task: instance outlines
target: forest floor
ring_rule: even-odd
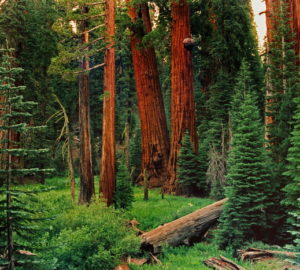
[[[168,247],[164,248],[162,254],[158,256],[163,265],[149,265],[139,266],[129,265],[132,270],[204,270],[209,268],[204,265],[203,261],[209,258],[222,255],[234,261],[248,270],[276,270],[291,269],[285,260],[281,259],[276,259],[253,264],[249,262],[242,262],[237,260],[231,256],[230,252],[220,251],[214,243],[213,236],[214,232],[212,231],[204,242],[198,243],[192,246]],[[138,228],[144,231],[148,231],[157,227],[162,224],[172,221],[180,217],[190,213],[209,204],[213,203],[213,200],[206,198],[190,198],[171,196],[166,196],[163,200],[159,190],[150,190],[148,202],[143,200],[143,190],[140,188],[134,188],[135,198],[132,208],[124,214],[128,220],[136,219],[139,223]],[[58,210],[54,209],[58,207],[60,212],[68,211],[72,204],[70,197],[67,181],[65,178],[56,178],[47,180],[47,186],[56,188],[49,192],[40,195],[44,205],[47,208],[53,209],[54,216]],[[250,246],[255,247],[263,248],[262,244],[254,243]]]
[[[210,269],[202,263],[207,259],[213,257],[218,257],[222,255],[230,259],[248,270],[281,270],[286,269],[289,265],[284,260],[276,259],[253,264],[249,262],[242,262],[237,260],[228,252],[218,250],[218,249],[213,240],[213,232],[211,232],[206,241],[191,246],[171,247],[165,247],[159,258],[163,265],[130,266],[133,270],[162,270],[205,270]],[[129,217],[135,219],[140,223],[138,227],[144,231],[148,231],[157,227],[163,224],[174,220],[210,204],[214,202],[213,200],[206,198],[191,198],[171,196],[166,196],[162,201],[161,197],[160,190],[151,190],[150,192],[148,201],[143,201],[143,190],[139,188],[135,188],[135,200],[133,204],[133,208],[129,211]],[[256,243],[251,246],[259,244],[262,248],[263,247],[261,243]]]

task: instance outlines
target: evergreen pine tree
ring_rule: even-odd
[[[178,168],[177,171],[177,176],[178,182],[184,194],[188,195],[199,194],[204,194],[206,187],[206,182],[200,182],[201,177],[199,171],[199,160],[198,155],[194,153],[190,137],[187,130],[184,135],[182,140],[182,144],[179,155],[177,163]]]
[[[262,116],[264,96],[262,89],[263,83],[263,72],[260,58],[258,54],[257,45],[251,15],[251,9],[248,1],[230,0],[211,0],[209,1],[192,1],[191,8],[192,12],[192,32],[194,36],[201,36],[201,41],[199,48],[194,50],[194,68],[195,74],[199,74],[195,79],[200,81],[201,87],[203,94],[202,98],[204,103],[199,117],[200,123],[199,128],[200,140],[202,145],[201,170],[203,175],[207,174],[207,180],[211,188],[210,193],[213,198],[220,198],[224,197],[225,178],[230,136],[229,115],[230,105],[234,93],[232,85],[234,85],[235,80],[243,59],[247,60],[249,64],[253,79],[253,84],[259,104],[259,109]],[[226,169],[222,172],[218,169],[221,167]],[[221,166],[211,166],[218,163]],[[203,26],[199,28],[199,24]]]
[[[281,191],[290,181],[290,175],[285,174],[287,163],[287,156],[290,145],[291,132],[293,127],[292,118],[295,109],[295,105],[293,101],[297,90],[297,82],[299,75],[296,60],[291,29],[289,21],[288,6],[284,1],[280,0],[276,2],[274,13],[274,18],[273,37],[272,43],[269,46],[267,73],[267,87],[266,116],[268,120],[266,126],[266,137],[268,141],[268,146],[269,152],[272,162],[272,181],[274,188],[273,200],[279,202],[284,199],[285,193]],[[271,228],[269,233],[272,237],[275,243],[285,243],[290,240],[289,229],[287,222],[289,209],[283,205],[280,207],[276,206],[269,210],[269,218],[268,222]]]
[[[283,203],[287,206],[288,210],[292,215],[289,222],[293,225],[297,224],[297,219],[300,212],[300,201],[299,203],[300,195],[300,165],[299,167],[300,161],[300,98],[296,98],[295,101],[298,105],[297,104],[297,109],[294,118],[294,129],[292,133],[291,142],[292,145],[289,149],[287,160],[288,160],[287,170],[285,173],[285,175],[291,178],[291,181],[284,189],[286,197]]]
[[[132,205],[133,199],[134,201],[134,196],[133,189],[130,177],[130,175],[126,166],[124,159],[122,159],[118,167],[117,175],[116,190],[114,196],[114,200],[115,208],[129,209]]]
[[[26,88],[22,86],[15,86],[15,81],[22,70],[19,68],[12,68],[12,63],[13,59],[7,55],[12,51],[0,50],[0,95],[2,99],[1,105],[0,124],[0,130],[3,135],[0,141],[1,147],[0,151],[1,157],[1,162],[0,177],[3,185],[0,189],[0,194],[1,198],[0,203],[0,254],[5,256],[1,257],[0,265],[6,269],[13,270],[17,264],[24,265],[30,261],[29,257],[17,251],[21,249],[32,250],[30,243],[37,230],[34,224],[34,219],[30,216],[35,212],[24,206],[24,197],[33,195],[31,192],[26,192],[21,189],[17,189],[14,185],[18,177],[37,175],[53,171],[48,169],[30,168],[31,167],[20,168],[18,163],[16,164],[17,157],[30,157],[45,153],[49,150],[45,149],[37,149],[23,148],[21,144],[16,145],[15,141],[12,140],[12,134],[17,133],[24,138],[24,135],[29,136],[33,130],[40,130],[45,127],[36,127],[30,126],[26,121],[32,115],[29,111],[37,103],[24,101],[23,96],[19,93]]]
[[[233,140],[229,154],[227,180],[229,186],[226,189],[226,194],[229,199],[226,204],[222,215],[220,229],[218,235],[218,243],[221,248],[231,247],[235,250],[247,241],[254,239],[262,239],[266,228],[266,214],[265,212],[269,205],[268,201],[272,187],[270,183],[270,176],[266,164],[267,156],[263,144],[263,129],[258,109],[255,104],[255,100],[252,93],[250,93],[251,87],[238,89],[243,85],[245,86],[250,73],[247,64],[243,64],[235,90],[236,92],[233,103],[233,107],[231,115],[233,130]]]

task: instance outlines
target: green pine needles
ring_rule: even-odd
[[[264,149],[263,128],[256,102],[251,91],[251,85],[245,88],[249,74],[248,64],[243,63],[238,78],[236,92],[233,103],[234,107],[231,114],[233,130],[233,136],[228,163],[228,172],[226,178],[228,185],[226,189],[226,195],[229,199],[225,206],[217,239],[220,248],[224,249],[229,247],[234,250],[238,249],[247,241],[255,239],[262,239],[264,235],[264,231],[266,227],[266,210],[268,207],[268,198],[272,187],[270,181],[270,176],[266,164],[267,156]],[[239,99],[239,106],[237,102]]]
[[[275,11],[273,26],[272,41],[269,45],[267,72],[267,77],[266,116],[270,119],[266,126],[266,133],[268,140],[269,153],[272,160],[272,181],[274,188],[273,200],[279,202],[285,199],[285,193],[281,191],[291,180],[289,175],[285,174],[287,163],[287,157],[291,142],[291,133],[293,129],[293,123],[292,119],[295,109],[294,98],[299,85],[297,81],[299,77],[298,67],[296,65],[296,59],[292,34],[290,26],[290,18],[288,10],[288,4],[281,0],[276,2]],[[289,208],[283,205],[282,206],[273,208],[270,214],[269,224],[271,228],[270,233],[273,237],[273,242],[279,244],[287,243],[291,239],[288,233],[290,229],[287,223]]]
[[[21,177],[37,175],[41,173],[46,173],[51,171],[50,169],[28,168],[22,166],[23,162],[19,162],[27,157],[34,156],[47,152],[47,149],[32,149],[22,148],[22,142],[14,139],[18,137],[30,136],[31,130],[39,130],[44,127],[32,127],[27,124],[31,115],[30,110],[36,103],[24,101],[20,92],[24,91],[26,87],[20,86],[16,86],[15,82],[23,69],[13,67],[13,58],[9,56],[12,51],[4,50],[0,50],[0,95],[1,99],[0,108],[0,156],[1,154],[0,175],[1,184],[0,191],[0,229],[0,266],[4,269],[13,270],[16,266],[25,265],[31,261],[34,256],[29,252],[33,247],[29,244],[37,230],[35,220],[31,217],[35,212],[25,206],[25,197],[32,197],[34,192],[27,192],[20,188],[19,189],[14,185]]]
[[[116,190],[114,196],[114,200],[115,208],[118,209],[120,208],[125,209],[129,209],[132,205],[133,200],[134,202],[134,196],[133,189],[129,172],[124,161],[123,158],[118,167],[117,176],[116,186]]]
[[[285,173],[286,176],[290,177],[291,181],[284,189],[286,194],[286,198],[283,202],[288,208],[292,215],[290,221],[294,226],[297,222],[297,218],[300,214],[300,201],[299,203],[300,195],[300,98],[296,98],[295,101],[298,104],[297,107],[296,113],[294,117],[295,124],[291,139],[291,146],[289,149],[287,160],[288,160],[287,170]]]
[[[199,167],[199,157],[194,153],[192,149],[192,145],[190,137],[188,131],[186,131],[183,137],[182,141],[182,145],[180,150],[179,157],[177,163],[178,167],[177,172],[177,178],[180,185],[184,194],[189,196],[193,195],[200,194],[200,195],[204,193],[206,188],[206,183],[200,182],[201,178]]]

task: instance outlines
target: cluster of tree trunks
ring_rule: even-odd
[[[103,123],[102,146],[102,156],[100,168],[101,168],[100,181],[100,193],[102,190],[103,197],[106,201],[107,205],[110,206],[113,202],[113,196],[116,185],[116,157],[115,134],[115,104],[116,74],[114,37],[115,33],[115,17],[116,1],[106,0],[106,23],[107,47],[105,56],[104,77],[104,89],[103,112]]]
[[[181,145],[181,141],[185,131],[188,130],[192,141],[195,153],[198,149],[196,127],[195,105],[193,87],[192,56],[192,46],[190,22],[190,16],[189,5],[186,0],[172,1],[171,8],[171,16],[172,20],[171,25],[171,33],[172,37],[171,42],[171,86],[172,90],[171,121],[171,127],[172,131],[171,136],[171,148],[168,168],[169,178],[165,186],[165,191],[169,193],[180,193],[180,188],[177,184],[176,179],[176,175],[177,159]],[[191,41],[190,46],[186,46],[186,42]]]
[[[155,253],[159,252],[162,245],[167,244],[172,246],[176,246],[182,244],[190,244],[201,239],[201,238],[207,231],[217,220],[220,216],[222,212],[223,206],[227,199],[224,199],[215,203],[198,210],[190,214],[180,218],[176,220],[165,224],[151,231],[145,233],[141,235],[142,241],[142,249],[149,250]]]
[[[95,192],[94,189],[94,181],[92,165],[91,137],[90,130],[90,124],[89,101],[89,77],[87,71],[89,68],[89,61],[87,57],[83,57],[81,64],[81,68],[83,72],[79,73],[79,114],[80,136],[80,189],[79,204],[85,204],[90,202]],[[89,41],[88,23],[84,19],[81,23],[82,39],[82,44],[87,44]],[[87,7],[82,7],[82,14],[88,14],[89,10]]]
[[[167,168],[169,153],[169,139],[161,89],[155,51],[152,45],[142,42],[142,38],[151,31],[151,22],[147,3],[133,5],[130,0],[127,0],[128,6],[128,12],[133,24],[131,38],[131,47],[134,70],[136,89],[141,127],[142,143],[142,172],[147,179],[150,188],[162,186],[165,183],[167,175]],[[138,25],[141,20],[144,25]]]

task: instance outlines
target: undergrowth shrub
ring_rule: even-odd
[[[138,252],[140,244],[138,239],[135,235],[133,231],[126,227],[126,222],[121,213],[110,208],[106,208],[99,204],[95,203],[88,207],[84,206],[76,206],[63,214],[56,219],[51,226],[52,233],[45,234],[44,244],[52,247],[41,255],[43,263],[43,270],[57,269],[66,270],[95,270],[93,269],[109,270],[113,269],[120,261],[123,256],[129,255],[133,255]]]

